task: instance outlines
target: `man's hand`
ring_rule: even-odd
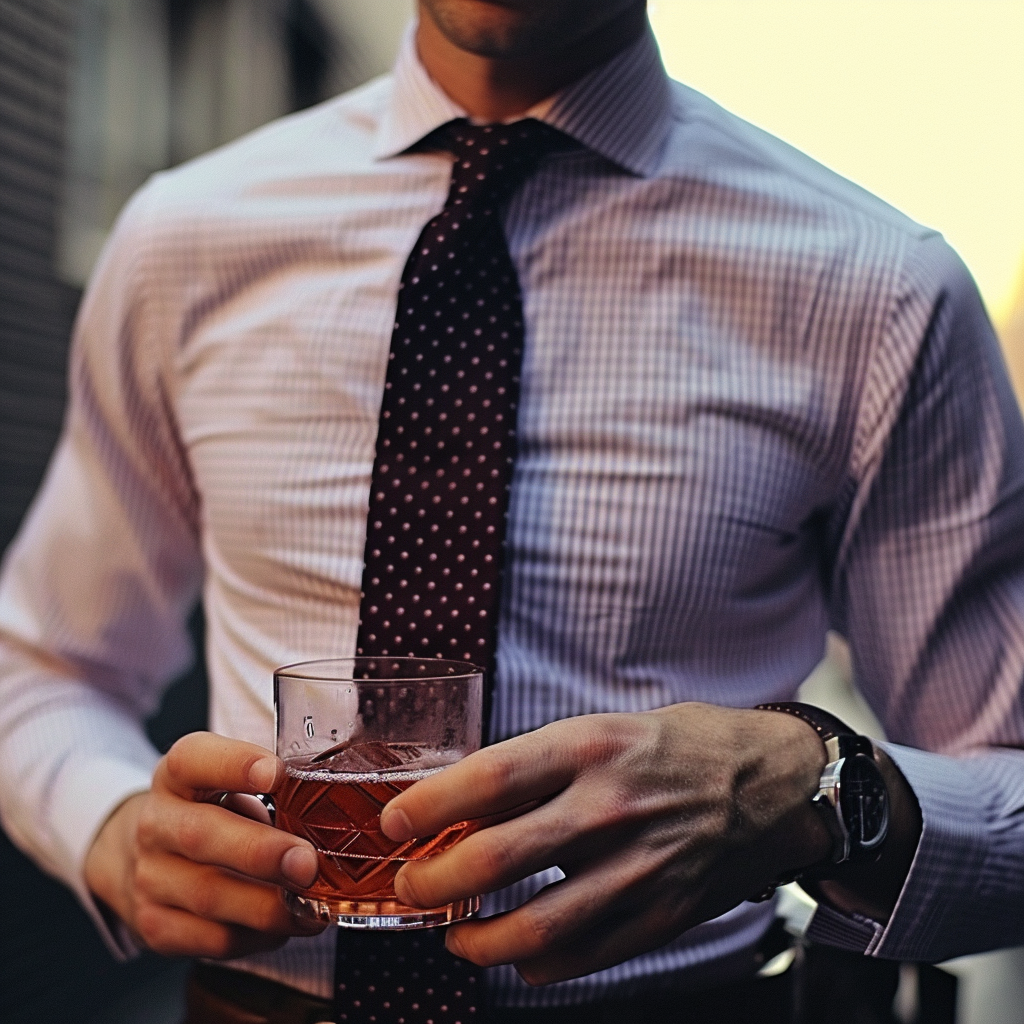
[[[146,946],[162,954],[230,958],[278,947],[291,936],[317,934],[324,926],[294,917],[283,903],[281,886],[306,887],[317,875],[317,855],[309,843],[205,801],[224,791],[255,794],[273,792],[284,776],[282,762],[260,746],[197,732],[178,741],[157,766],[151,790],[129,798],[108,818],[87,855],[84,878],[92,893],[124,921]]]
[[[393,840],[433,834],[460,820],[521,813],[477,832],[443,854],[402,867],[395,882],[401,901],[426,908],[497,889],[556,865],[567,876],[510,913],[449,928],[448,949],[482,966],[511,962],[528,983],[542,984],[591,973],[665,944],[686,929],[721,914],[787,873],[827,858],[832,845],[828,831],[811,804],[825,760],[824,746],[811,728],[792,716],[685,703],[646,713],[592,715],[561,721],[483,750],[417,784],[386,806],[381,826]]]

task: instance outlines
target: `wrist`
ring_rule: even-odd
[[[920,813],[912,792],[892,762],[865,737],[859,735],[830,713],[807,704],[783,702],[761,705],[758,709],[804,723],[823,745],[828,763],[811,804],[832,837],[830,856],[801,870],[782,872],[760,897],[767,898],[779,884],[796,880],[809,882],[815,891],[825,891],[840,909],[857,911],[885,921],[894,906],[909,869],[921,827]]]
[[[786,878],[828,859],[832,846],[832,838],[813,802],[826,761],[825,750],[819,738],[805,723],[789,716],[755,710],[758,758],[758,771],[749,775],[743,800],[748,816],[764,815],[761,844],[763,868],[771,879]]]
[[[83,875],[86,887],[103,909],[124,921],[129,920],[129,908],[128,885],[133,873],[135,838],[139,816],[146,793],[136,793],[126,799],[114,809],[100,828],[87,853],[83,867]]]

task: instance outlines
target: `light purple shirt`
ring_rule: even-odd
[[[925,823],[919,849],[897,909],[886,927],[820,908],[810,934],[887,957],[935,959],[1024,940],[1024,774],[1021,680],[1024,675],[1024,432],[992,331],[969,275],[940,237],[665,75],[650,35],[555,98],[542,115],[582,145],[548,159],[507,210],[506,230],[524,290],[527,337],[501,621],[493,735],[503,738],[565,716],[700,700],[741,707],[789,697],[821,657],[829,627],[848,638],[860,686],[895,744],[888,748],[918,795]],[[212,729],[272,747],[271,670],[280,664],[354,649],[369,484],[398,280],[421,226],[444,205],[451,157],[403,151],[461,110],[430,81],[408,41],[394,75],[263,130],[147,184],[124,214],[84,301],[73,345],[70,414],[43,488],[7,557],[0,589],[0,811],[11,838],[73,889],[96,915],[80,873],[92,836],[119,801],[147,786],[156,759],[140,724],[190,656],[183,620],[201,589],[207,617]],[[492,973],[500,1001],[565,1002],[677,976],[686,985],[713,975],[715,961],[753,942],[767,924],[770,906],[745,904],[654,952],[587,979],[529,991],[507,967]],[[331,991],[332,934],[246,961],[246,968],[323,995]],[[535,880],[489,901],[495,910],[519,900]]]

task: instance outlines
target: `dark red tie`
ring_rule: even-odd
[[[565,136],[540,122],[529,119],[508,125],[473,126],[464,120],[447,124],[427,141],[456,155],[445,209],[424,227],[403,272],[390,351],[371,487],[357,650],[359,654],[456,658],[493,669],[509,488],[516,450],[516,417],[524,335],[521,293],[500,218],[504,205],[545,153],[564,144]],[[336,1015],[345,1024],[464,1024],[483,1020],[481,971],[445,951],[442,931],[366,933],[340,929],[336,967]]]

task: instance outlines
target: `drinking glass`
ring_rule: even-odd
[[[427,910],[405,906],[395,897],[394,878],[402,864],[444,851],[467,836],[476,827],[474,822],[459,822],[435,836],[395,843],[380,830],[380,811],[396,795],[481,747],[483,671],[464,662],[397,657],[359,657],[306,662],[278,669],[274,676],[277,754],[285,763],[286,781],[275,795],[276,826],[309,841],[318,852],[319,874],[311,887],[286,894],[293,912],[353,928],[390,930],[435,927],[471,916],[479,908],[479,896]]]

